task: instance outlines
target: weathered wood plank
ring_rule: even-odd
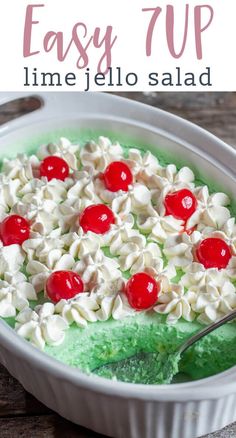
[[[0,106],[0,125],[9,121],[15,118],[23,115],[33,111],[40,107],[40,103],[38,99],[32,98],[28,98],[26,99],[19,99],[15,101]]]
[[[3,438],[105,438],[104,436],[88,430],[63,419],[57,415],[46,415],[42,416],[32,416],[30,417],[24,416],[13,418],[8,418],[0,419],[0,437]]]
[[[218,92],[207,93],[193,92],[179,92],[143,93],[113,93],[148,104],[173,113],[195,123],[203,128],[208,130],[226,142],[236,147],[236,93]]]
[[[15,415],[30,414],[41,414],[50,413],[51,411],[45,406],[24,390],[24,389],[17,380],[12,377],[3,366],[0,365],[0,417]]]

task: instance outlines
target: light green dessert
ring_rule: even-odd
[[[86,330],[80,329],[74,325],[67,331],[65,341],[60,347],[46,347],[45,351],[52,356],[65,363],[89,373],[94,370],[96,374],[109,378],[116,376],[119,380],[130,381],[128,371],[126,376],[122,375],[122,380],[115,372],[112,376],[107,370],[96,371],[101,366],[110,363],[115,363],[125,358],[129,358],[140,352],[157,352],[167,360],[169,355],[174,359],[169,365],[168,381],[163,380],[167,377],[162,375],[158,362],[152,360],[151,365],[154,369],[150,372],[150,364],[146,363],[147,371],[145,376],[145,369],[141,366],[146,362],[137,361],[134,380],[134,373],[130,372],[135,383],[169,383],[175,375],[174,383],[208,377],[228,369],[236,364],[236,328],[235,323],[227,324],[200,341],[182,356],[179,362],[179,357],[174,354],[177,348],[187,339],[202,328],[201,323],[181,321],[173,326],[167,326],[164,318],[151,312],[144,314],[144,313],[128,318],[124,321],[115,321],[111,319],[105,323],[98,322],[90,325]]]
[[[149,152],[143,152],[135,148],[128,149],[101,137],[81,147],[65,138],[54,144],[40,146],[36,155],[22,155],[12,160],[4,160],[0,177],[0,233],[3,245],[0,249],[0,314],[20,335],[58,360],[87,373],[94,373],[103,377],[136,383],[154,384],[186,381],[208,377],[236,365],[236,323],[227,324],[201,340],[181,357],[176,354],[177,348],[187,339],[202,328],[203,324],[209,324],[236,308],[236,229],[232,204],[226,194],[215,193],[211,185],[195,179],[192,170],[187,167],[177,168],[158,159]],[[12,215],[23,217],[29,224],[29,235],[20,242],[8,241],[7,222]],[[60,170],[54,178],[42,172],[42,165],[48,157],[58,157],[67,163],[69,174],[64,177]],[[94,229],[102,223],[91,224],[85,213],[89,207],[104,204],[109,210],[101,229]],[[116,187],[125,182],[113,177],[117,169],[107,170],[112,163],[123,163],[129,169],[132,179],[127,186]],[[75,274],[82,282],[67,289],[62,276],[56,284],[54,274],[62,271]],[[134,288],[131,280],[138,278]],[[144,357],[142,353],[156,353]],[[141,273],[145,277],[135,277]],[[109,368],[102,366],[112,364]]]

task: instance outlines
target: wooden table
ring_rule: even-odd
[[[65,420],[51,411],[26,392],[20,384],[8,374],[4,367],[0,366],[0,438],[79,438],[102,438],[102,436],[71,423]],[[144,102],[171,112],[184,117],[207,129],[236,148],[236,93],[177,93],[119,93],[120,95]],[[0,124],[36,108],[38,104],[35,100],[25,100],[27,101],[8,104],[0,109]],[[236,434],[236,423],[221,431],[208,435],[208,438],[235,438]]]

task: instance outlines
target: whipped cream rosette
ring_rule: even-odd
[[[103,235],[103,246],[109,246],[110,253],[113,255],[119,255],[122,247],[126,243],[130,242],[135,244],[142,249],[146,243],[146,239],[138,230],[133,228],[135,224],[134,216],[131,214],[124,214],[122,215],[117,215],[115,224],[112,224],[109,231]]]
[[[26,276],[19,272],[14,274],[10,273],[5,273],[4,280],[0,280],[0,317],[11,317],[16,316],[17,312],[29,307],[29,301],[32,300],[37,301],[37,296],[35,291],[33,285],[28,282]]]
[[[230,260],[227,266],[226,271],[227,274],[231,280],[235,280],[236,278],[236,256],[233,256]]]
[[[62,229],[62,233],[65,233],[69,231],[77,231],[78,227],[76,224],[77,220],[78,220],[78,216],[87,206],[92,205],[92,202],[87,199],[79,198],[75,199],[68,199],[57,206],[56,207],[54,213],[57,216],[58,222],[59,227]]]
[[[66,138],[62,137],[57,144],[53,143],[50,143],[46,145],[41,145],[41,146],[38,151],[37,155],[40,160],[42,160],[48,156],[51,155],[59,156],[65,160],[71,169],[76,170],[78,169],[78,159],[80,148],[81,147],[77,144],[73,144]]]
[[[91,293],[100,307],[96,312],[97,319],[100,321],[104,321],[109,319],[111,317],[118,320],[135,314],[135,310],[129,305],[126,295],[123,293],[125,286],[125,280],[121,277],[114,281],[104,281],[99,284],[92,289]]]
[[[99,251],[101,244],[102,240],[100,236],[94,233],[89,231],[86,234],[80,227],[77,232],[72,232],[65,234],[61,237],[61,240],[68,253],[72,255],[73,258],[82,258],[88,254],[95,253],[95,254]]]
[[[204,286],[197,292],[195,301],[192,305],[192,309],[197,313],[200,314],[197,319],[200,322],[204,324],[209,324],[216,321],[236,308],[236,290],[234,285],[230,281],[226,281],[223,278],[222,281],[218,281],[217,284],[213,282],[209,282]]]
[[[4,174],[0,174],[0,205],[5,208],[6,211],[9,211],[9,208],[13,207],[17,201],[19,195],[19,191],[21,187],[21,182],[18,178],[16,179],[12,179]]]
[[[51,200],[58,204],[65,200],[67,196],[67,188],[65,182],[59,180],[53,179],[49,181],[44,177],[40,179],[35,178],[26,183],[19,191],[19,195],[23,203],[30,203],[34,199],[42,201],[47,200]]]
[[[54,228],[58,227],[58,218],[56,214],[56,209],[57,205],[55,201],[46,199],[46,201],[36,197],[33,197],[30,203],[23,203],[20,199],[13,207],[11,212],[26,218],[31,224],[31,230],[38,233],[46,235],[52,232]]]
[[[96,187],[96,191],[101,200],[106,203],[111,204],[113,212],[117,214],[126,214],[133,213],[137,214],[144,211],[151,206],[151,193],[149,189],[144,185],[140,183],[135,183],[130,185],[127,192],[120,190],[116,192],[113,192],[105,188],[104,182],[100,179],[97,179],[95,186]]]
[[[24,267],[23,266],[25,259],[25,254],[20,245],[16,244],[9,245],[5,246],[1,246],[2,244],[0,240],[0,276],[3,276],[6,272],[14,274]]]
[[[223,225],[221,229],[215,231],[215,229],[211,227],[205,227],[202,231],[202,235],[203,233],[204,237],[208,237],[210,236],[215,238],[219,238],[223,240],[230,246],[232,253],[232,254],[236,255],[236,229],[235,218],[229,218]]]
[[[35,232],[31,232],[30,239],[25,240],[22,245],[22,248],[25,252],[27,254],[28,260],[33,260],[31,259],[37,260],[41,262],[46,262],[48,255],[52,250],[56,249],[62,250],[64,247],[64,241],[61,235],[61,228],[56,228],[46,235]]]
[[[69,328],[66,320],[59,315],[55,314],[55,306],[49,302],[42,305],[38,306],[33,310],[30,308],[23,309],[16,317],[16,324],[15,328],[17,333],[22,337],[30,341],[34,345],[42,350],[44,348],[46,343],[54,346],[59,345],[64,342],[65,334],[65,330]]]
[[[163,266],[163,262],[161,250],[157,244],[151,242],[146,245],[141,247],[134,243],[125,243],[119,252],[120,254],[118,260],[121,271],[128,271],[132,274],[143,271],[147,267],[152,266],[158,270],[161,270]]]
[[[25,154],[18,154],[16,158],[11,160],[6,158],[3,159],[2,171],[3,171],[5,175],[13,180],[18,179],[22,184],[26,184],[26,183],[34,178],[36,169],[39,165],[39,160],[35,155],[31,155],[30,157]]]
[[[73,183],[72,187],[68,190],[67,195],[67,199],[70,200],[75,201],[79,198],[81,198],[85,201],[87,200],[91,202],[92,203],[97,203],[101,200],[97,197],[95,193],[94,180],[94,176],[91,168],[85,168],[81,171],[76,171],[73,176]]]
[[[98,249],[98,251],[84,255],[79,262],[76,263],[73,269],[76,272],[80,275],[83,281],[86,286],[87,290],[91,290],[94,286],[98,285],[104,281],[115,281],[121,277],[121,273],[119,269],[119,264],[116,260],[109,257],[106,257],[102,251]]]
[[[137,225],[139,229],[142,233],[147,234],[147,238],[157,242],[163,244],[169,236],[174,236],[179,234],[183,230],[183,226],[184,222],[181,220],[179,220],[170,215],[166,216],[160,216],[154,207],[152,208],[144,214],[138,215],[137,220]]]
[[[169,281],[175,278],[177,274],[177,272],[175,267],[173,264],[169,263],[165,266],[163,266],[165,265],[160,263],[158,267],[158,263],[155,267],[146,267],[144,270],[144,272],[151,276],[153,278],[157,281]]]
[[[159,163],[158,159],[149,151],[145,152],[143,156],[140,150],[134,148],[130,148],[128,152],[128,158],[126,162],[131,169],[133,174],[135,177],[136,181],[146,184],[148,184],[149,180],[152,176],[157,174],[161,172],[163,168]]]
[[[115,298],[117,295],[123,291],[127,280],[122,277],[118,277],[117,279],[113,280],[105,280],[105,279],[98,284],[95,285],[91,290],[91,294],[99,298],[107,297],[111,297]]]
[[[93,322],[97,321],[96,311],[100,308],[95,298],[88,293],[79,294],[79,295],[73,299],[69,300],[61,300],[56,304],[55,311],[59,314],[66,320],[69,325],[75,322],[78,326],[83,327],[87,327],[87,322]]]
[[[165,169],[164,167],[159,175],[153,175],[149,180],[148,185],[152,190],[152,202],[156,206],[158,213],[162,216],[166,215],[165,214],[164,199],[168,193],[177,191],[184,188],[193,189],[194,187],[194,175],[191,169],[187,167],[183,167],[178,171],[175,165],[169,164]]]
[[[124,293],[119,293],[115,298],[112,304],[111,315],[115,320],[123,319],[124,318],[130,316],[134,316],[135,312],[135,310],[130,306]]]
[[[113,144],[111,143],[110,139],[100,136],[97,143],[93,141],[86,144],[82,149],[80,153],[81,163],[82,161],[83,166],[90,166],[94,169],[95,173],[104,171],[108,164],[112,162],[123,158],[123,150],[119,143],[117,142]]]
[[[41,262],[37,260],[30,260],[26,267],[27,274],[31,277],[28,278],[35,288],[37,292],[43,291],[45,288],[46,281],[51,273],[55,271],[68,270],[72,270],[75,265],[75,261],[73,257],[69,254],[62,254],[62,250],[58,249],[54,249],[49,252],[44,262]]]
[[[163,251],[168,260],[172,263],[177,267],[183,268],[189,265],[193,262],[194,258],[194,249],[199,242],[201,241],[202,237],[201,232],[195,231],[190,235],[185,232],[181,233],[181,234],[168,237],[165,242]]]
[[[196,294],[190,290],[185,292],[183,285],[174,284],[166,280],[162,282],[162,292],[159,297],[158,302],[154,309],[157,313],[166,314],[168,323],[174,324],[181,318],[185,319],[185,320],[190,322],[195,319],[195,314],[192,308],[194,303],[196,299]]]
[[[185,270],[185,274],[181,278],[180,283],[186,288],[192,289],[192,287],[196,289],[203,287],[209,283],[222,284],[222,282],[230,280],[228,275],[227,270],[219,270],[216,268],[211,268],[207,269],[201,264],[197,262],[194,262],[188,266]]]
[[[207,185],[202,187],[197,187],[194,191],[197,201],[197,208],[193,215],[188,219],[187,224],[187,228],[191,229],[197,225],[200,231],[206,226],[214,227],[214,229],[218,229],[224,226],[225,222],[230,218],[230,211],[225,207],[229,205],[230,201],[229,197],[223,193],[216,193],[210,194]]]
[[[80,327],[87,327],[88,322],[105,321],[112,317],[115,319],[121,319],[127,316],[130,316],[134,314],[134,310],[130,307],[124,294],[120,293],[109,295],[104,294],[100,292],[85,293],[77,295],[74,299],[68,300],[60,300],[56,305],[55,312],[61,315],[66,320],[69,325],[75,322]]]

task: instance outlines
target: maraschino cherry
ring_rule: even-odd
[[[111,224],[115,223],[115,218],[113,212],[109,207],[104,204],[98,204],[96,205],[92,205],[85,208],[80,217],[79,223],[85,233],[86,232],[91,231],[97,234],[103,234],[109,231]]]
[[[197,206],[197,201],[195,196],[190,190],[186,189],[182,189],[172,193],[167,194],[165,198],[164,203],[166,211],[166,215],[171,215],[180,220],[187,221],[196,210]]]
[[[63,181],[68,177],[69,173],[69,167],[66,161],[63,159],[57,156],[48,156],[42,161],[39,168],[40,176],[41,177],[47,177],[48,181],[52,180],[53,178],[58,179]]]
[[[119,161],[115,161],[108,165],[104,172],[103,177],[104,183],[106,188],[111,191],[115,192],[120,190],[128,192],[128,187],[133,181],[133,176],[129,167],[123,162]]]
[[[155,281],[153,277],[144,272],[142,272],[133,275],[128,281],[125,288],[125,292],[130,306],[137,310],[142,310],[150,308],[157,302],[159,291],[160,293],[160,283]]]
[[[56,271],[51,274],[47,280],[46,285],[46,292],[49,298],[55,303],[56,303],[62,299],[71,299],[76,295],[83,292],[84,288],[83,282],[80,276],[76,273],[72,271]]]
[[[4,246],[12,245],[13,244],[17,244],[21,245],[24,241],[28,239],[30,234],[30,226],[28,221],[24,218],[18,215],[10,215],[5,218],[0,224],[0,237],[2,241]]]
[[[225,241],[219,238],[207,238],[202,240],[197,248],[196,252],[196,256],[199,262],[206,268],[215,268],[222,269],[226,268],[230,260],[232,255],[229,247]]]

